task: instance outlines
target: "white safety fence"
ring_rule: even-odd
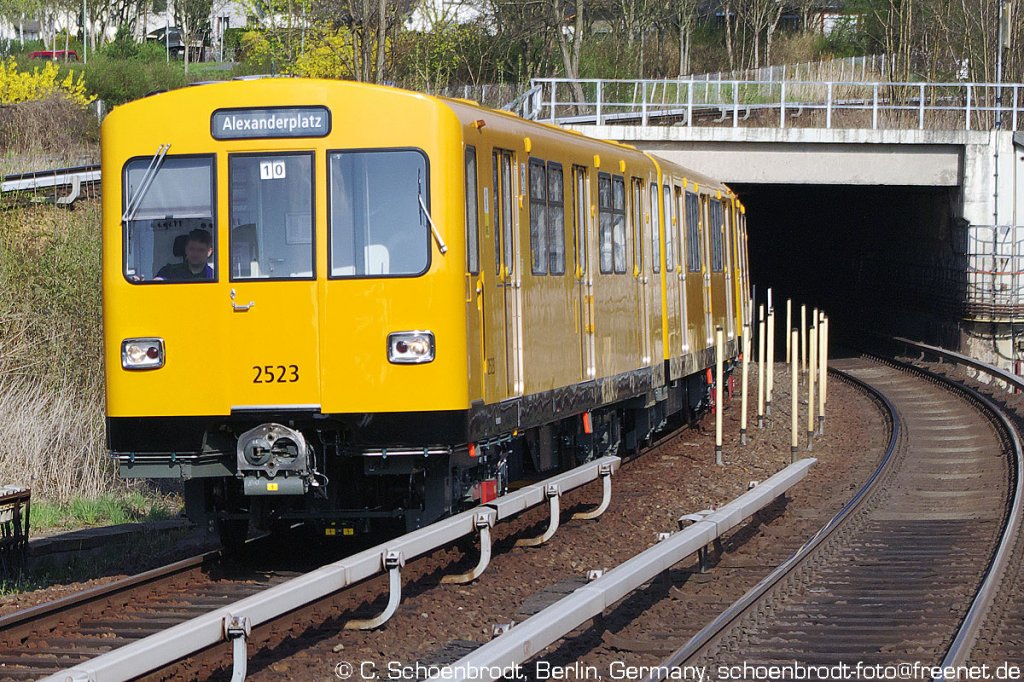
[[[655,80],[624,80],[544,78],[531,81],[532,89],[524,96],[530,103],[513,109],[526,117],[561,124],[692,125],[894,129],[944,129],[989,130],[998,122],[1003,129],[1016,130],[1024,124],[1024,84],[967,83],[913,83],[846,81],[699,80],[695,79]]]

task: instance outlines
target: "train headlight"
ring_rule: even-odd
[[[135,338],[122,340],[121,353],[122,367],[127,370],[141,370],[156,369],[162,367],[165,361],[164,342],[159,338]]]
[[[408,331],[388,334],[387,350],[389,362],[396,364],[419,364],[431,362],[435,356],[435,341],[433,333],[429,331]]]

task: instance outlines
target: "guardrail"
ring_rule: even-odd
[[[565,473],[500,497],[493,501],[328,565],[249,597],[49,676],[48,681],[88,680],[98,682],[131,679],[165,666],[181,658],[227,640],[233,643],[234,680],[244,680],[247,666],[246,642],[252,628],[359,582],[387,572],[391,591],[386,610],[374,619],[348,622],[346,628],[367,629],[382,625],[397,607],[401,594],[400,572],[406,561],[477,533],[481,544],[481,559],[476,568],[465,574],[445,577],[445,582],[468,582],[481,574],[490,558],[490,529],[495,523],[547,502],[551,511],[548,530],[539,537],[519,542],[532,545],[547,541],[558,527],[560,494],[601,478],[603,482],[603,498],[597,509],[577,515],[582,518],[595,518],[607,508],[611,497],[611,478],[621,463],[620,457],[608,456],[580,466]]]
[[[803,478],[816,459],[808,458],[790,465],[716,511],[684,516],[679,520],[680,530],[531,617],[454,663],[447,666],[430,678],[430,682],[459,682],[463,680],[497,680],[501,674],[524,662],[587,621],[598,616],[605,610],[656,576],[695,552],[700,552],[728,531],[784,493]]]
[[[29,193],[37,194],[42,191],[52,191],[51,199],[56,205],[69,206],[82,196],[82,192],[99,186],[101,175],[99,164],[7,175],[0,178],[0,197],[6,194]],[[69,193],[61,195],[57,191],[69,187]]]
[[[994,128],[997,113],[1002,114],[1001,128],[1017,131],[1024,122],[1024,84],[831,81],[677,80],[624,80],[541,78],[531,80],[531,87],[541,87],[539,119],[562,124],[619,124],[662,125],[680,122],[693,126],[700,123],[737,127],[755,117],[751,126],[896,129],[947,129],[986,130]]]

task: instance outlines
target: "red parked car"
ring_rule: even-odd
[[[72,50],[42,50],[33,52],[28,56],[32,59],[45,59],[65,61],[80,61],[76,51]]]

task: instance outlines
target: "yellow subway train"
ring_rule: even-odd
[[[724,328],[727,359],[734,360],[750,305],[745,210],[724,184],[623,145],[605,142],[465,102],[391,88],[338,81],[268,78],[201,85],[154,95],[114,109],[102,127],[104,329],[108,444],[123,477],[182,479],[189,517],[218,529],[225,543],[240,541],[249,527],[286,528],[303,521],[324,535],[350,535],[377,528],[410,529],[502,494],[517,480],[608,454],[633,452],[668,424],[689,419],[709,406],[714,327]]]

